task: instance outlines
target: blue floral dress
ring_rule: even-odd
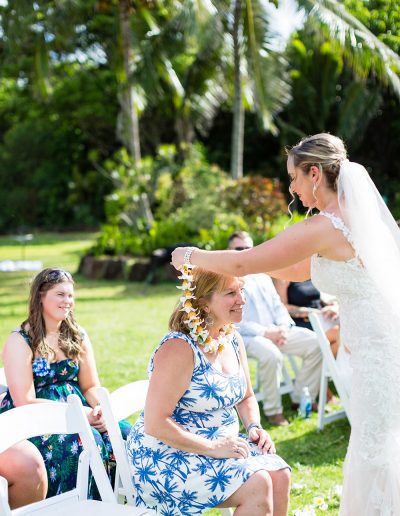
[[[159,514],[165,516],[181,516],[201,514],[207,510],[220,504],[232,495],[254,473],[260,470],[277,470],[289,467],[286,462],[277,455],[264,455],[258,450],[257,446],[249,441],[251,452],[247,459],[220,459],[186,452],[169,446],[144,432],[144,414],[142,413],[132,428],[127,440],[127,450],[132,464],[133,482],[137,492],[136,505],[153,509]],[[239,422],[235,407],[244,397],[246,390],[246,377],[240,362],[238,342],[233,338],[233,345],[238,359],[239,369],[236,374],[226,375],[214,368],[192,339],[188,335],[178,332],[171,332],[165,336],[151,357],[148,370],[150,377],[154,367],[154,354],[168,339],[179,338],[189,343],[193,351],[195,364],[191,382],[187,390],[178,403],[172,415],[172,419],[189,431],[210,439],[215,439],[229,435],[239,435]]]
[[[82,449],[78,433],[67,435],[44,435],[30,439],[39,450],[44,460],[48,477],[48,497],[68,491],[75,487],[79,455]],[[81,400],[84,406],[89,406],[80,389],[77,377],[79,370],[79,363],[68,358],[51,364],[44,358],[40,357],[33,360],[32,367],[36,397],[56,401],[66,402],[69,394],[77,394]],[[107,432],[100,433],[92,427],[92,431],[107,471],[112,477],[115,464],[110,441]],[[13,401],[8,390],[0,405],[0,414],[14,407]],[[92,477],[89,479],[89,497],[98,499],[98,492]],[[120,421],[121,434],[126,438],[132,426],[126,421]],[[30,339],[27,333],[22,329],[18,331],[30,347]]]

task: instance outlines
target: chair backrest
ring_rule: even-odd
[[[128,384],[119,388],[110,394],[106,388],[100,387],[97,391],[98,398],[100,402],[117,465],[117,471],[115,481],[115,493],[118,499],[120,484],[122,484],[123,492],[129,505],[134,505],[135,492],[134,488],[125,446],[118,423],[120,420],[128,417],[144,407],[149,383],[148,380],[140,380]]]
[[[15,408],[0,414],[0,453],[21,441],[36,436],[47,434],[78,434],[82,443],[83,451],[81,455],[85,455],[84,461],[86,472],[78,471],[76,488],[57,496],[65,498],[69,497],[79,500],[87,498],[87,476],[89,465],[92,472],[102,500],[115,503],[113,492],[80,399],[76,394],[70,394],[67,403],[55,402],[29,404]],[[56,497],[31,505],[37,507],[50,501],[55,502]],[[0,514],[12,514],[4,509],[4,498],[2,497],[3,513],[0,506]],[[30,512],[28,506],[21,510],[21,514]],[[84,489],[80,483],[83,482]]]
[[[125,385],[117,389],[110,394],[113,414],[117,421],[124,419],[143,409],[145,404],[149,384],[149,380],[138,380]]]
[[[323,327],[322,315],[318,313],[313,312],[308,315],[313,329],[317,336],[318,341],[323,357],[323,368],[327,374],[331,377],[337,390],[339,396],[341,400],[347,416],[350,422],[350,404],[349,400],[350,396],[350,385],[348,376],[342,374],[340,367],[331,350],[330,344]]]

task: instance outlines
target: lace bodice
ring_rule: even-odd
[[[341,343],[351,350],[350,360],[353,370],[350,405],[352,428],[349,449],[346,459],[344,492],[340,514],[344,516],[380,516],[385,515],[392,516],[400,514],[400,474],[398,467],[400,452],[399,434],[400,430],[400,406],[399,399],[400,373],[400,348],[398,324],[386,309],[387,305],[357,256],[347,261],[335,261],[314,254],[311,261],[311,273],[312,281],[318,289],[336,296],[339,302],[341,334]],[[320,214],[330,219],[335,228],[341,231],[348,241],[352,244],[351,233],[342,220],[332,214],[321,212]],[[387,485],[397,485],[398,492],[387,492]]]
[[[386,334],[386,326],[390,323],[388,315],[384,310],[384,303],[380,302],[381,295],[364,268],[361,261],[357,256],[347,261],[336,261],[315,254],[311,261],[311,273],[312,281],[319,290],[334,295],[337,299],[340,307],[341,329],[341,336],[346,346],[352,350],[356,356],[357,346],[365,347],[364,341],[366,334],[374,335],[375,338],[381,338],[382,334]],[[352,244],[351,233],[340,218],[330,213],[320,212],[320,214],[330,219],[335,228],[341,231],[347,240]],[[365,328],[370,328],[369,333]]]

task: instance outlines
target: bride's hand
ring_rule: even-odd
[[[177,247],[172,253],[171,263],[177,270],[181,269],[183,265],[183,261],[185,253],[189,248],[187,247]]]

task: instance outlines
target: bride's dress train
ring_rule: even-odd
[[[400,338],[398,322],[393,320],[380,293],[366,273],[358,257],[348,261],[335,261],[313,255],[312,262],[312,280],[318,289],[336,295],[340,305],[341,342],[352,351],[350,361],[353,369],[350,406],[352,421],[351,435],[344,467],[344,484],[340,512],[340,516],[400,516]],[[351,235],[341,219],[329,213],[321,212],[321,215],[328,217],[336,228],[352,243]]]

